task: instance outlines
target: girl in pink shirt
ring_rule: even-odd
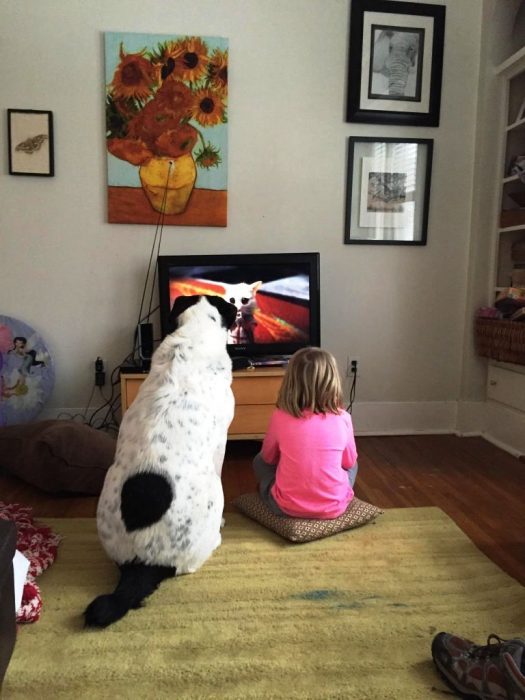
[[[335,359],[329,352],[315,347],[309,347],[296,352],[289,362],[277,400],[277,407],[272,416],[260,453],[255,457],[253,465],[257,478],[261,497],[275,514],[307,518],[331,519],[343,514],[353,497],[353,486],[357,472],[357,454],[351,417],[343,408],[341,381]]]

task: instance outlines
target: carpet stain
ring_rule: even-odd
[[[292,599],[308,600],[315,601],[325,600],[339,596],[340,592],[334,589],[320,589],[318,590],[314,590],[308,591],[291,596]]]
[[[365,607],[371,603],[373,604],[383,600],[382,596],[376,595],[366,596],[356,600],[352,600],[348,601],[349,596],[348,592],[335,589],[315,589],[290,596],[290,599],[314,601],[312,602],[328,601],[332,607],[339,609],[359,610]],[[386,602],[382,604],[387,607],[402,608],[409,608],[409,605],[402,602]]]

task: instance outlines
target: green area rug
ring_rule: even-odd
[[[124,619],[103,631],[83,629],[82,610],[96,595],[112,590],[118,574],[99,546],[94,519],[57,519],[45,521],[64,536],[56,563],[38,579],[44,597],[41,621],[20,628],[14,653],[4,684],[2,698],[175,698],[282,699],[334,698],[362,700],[420,700],[444,697],[438,690],[445,688],[433,669],[430,653],[431,640],[438,630],[454,631],[483,644],[490,631],[505,637],[523,635],[525,628],[524,588],[487,559],[443,512],[436,508],[390,509],[374,523],[311,544],[290,544],[239,514],[227,514],[222,546],[198,573],[165,581],[140,610],[130,612]]]

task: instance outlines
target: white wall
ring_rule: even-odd
[[[482,9],[479,0],[448,0],[441,121],[439,129],[348,124],[344,122],[349,12],[349,0],[173,0],[169,3],[135,0],[4,0],[0,7],[0,41],[2,133],[6,134],[6,108],[50,109],[54,112],[56,173],[54,178],[9,177],[4,155],[1,175],[0,240],[0,313],[15,316],[38,329],[56,356],[57,382],[49,410],[85,406],[91,390],[94,358],[100,354],[111,369],[129,352],[155,226],[107,224],[104,131],[103,31],[220,35],[230,38],[229,219],[228,228],[165,227],[162,253],[199,253],[319,250],[321,255],[322,341],[345,367],[347,354],[361,358],[355,421],[359,432],[453,430],[461,380],[473,188],[475,134]],[[428,239],[426,247],[343,245],[347,137],[351,135],[422,137],[435,139]]]

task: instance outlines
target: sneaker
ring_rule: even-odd
[[[504,640],[493,634],[488,637],[487,645],[479,646],[468,640],[441,631],[432,641],[432,657],[438,671],[451,688],[462,698],[484,700],[525,700],[525,639]]]

